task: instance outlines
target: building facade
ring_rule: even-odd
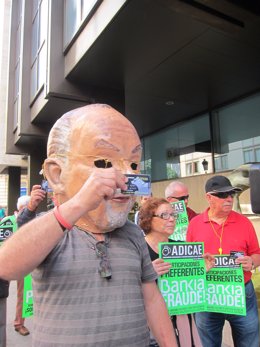
[[[39,172],[46,155],[45,148],[49,130],[55,121],[65,112],[77,107],[97,102],[110,104],[128,117],[136,127],[143,145],[142,172],[151,174],[156,195],[163,195],[163,188],[170,179],[181,179],[189,184],[192,196],[201,197],[190,202],[199,211],[203,206],[202,200],[203,184],[208,175],[218,173],[225,174],[245,163],[260,161],[260,9],[257,1],[241,2],[222,0],[216,1],[152,0],[12,0],[11,5],[9,60],[7,74],[8,87],[6,102],[6,154],[28,156],[28,174],[30,185],[37,183],[41,179]]]

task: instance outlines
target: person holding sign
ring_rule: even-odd
[[[9,294],[9,281],[6,281],[2,279],[0,279],[0,347],[6,347],[6,322],[7,302],[7,298]],[[0,220],[0,247],[3,243],[3,242],[15,232],[17,228],[16,219],[14,215],[10,215],[12,216],[6,216]]]
[[[211,178],[207,181],[205,186],[206,196],[209,206],[203,213],[193,219],[190,223],[188,228],[187,237],[187,242],[204,242],[205,251],[215,255],[231,255],[236,257],[235,262],[242,265],[244,277],[246,300],[246,316],[211,312],[200,312],[195,314],[196,323],[201,340],[204,347],[220,347],[222,342],[222,332],[225,320],[229,321],[232,331],[233,342],[236,347],[259,347],[258,315],[256,298],[253,285],[251,279],[251,270],[260,265],[260,250],[256,234],[252,224],[246,217],[232,210],[234,196],[241,189],[232,186],[228,178],[219,175]]]
[[[189,207],[188,206],[189,193],[188,188],[183,182],[179,181],[173,181],[166,187],[165,192],[165,198],[170,202],[184,201],[185,205],[186,205],[186,209],[189,221],[197,215],[197,213]]]
[[[139,224],[146,236],[145,237],[148,247],[150,256],[153,263],[154,268],[158,275],[162,275],[168,273],[171,267],[170,263],[165,261],[159,257],[158,245],[162,242],[169,242],[173,241],[169,238],[172,234],[175,226],[175,220],[174,211],[170,203],[166,200],[162,198],[151,198],[142,205],[139,214]],[[172,316],[172,321],[176,334],[178,340],[179,346],[186,347],[201,346],[201,345],[197,330],[194,322],[189,323],[188,315],[179,315],[176,321],[176,316]],[[207,269],[213,266],[214,258],[210,257],[206,257]],[[151,339],[150,346],[159,346],[153,338]]]
[[[22,316],[23,295],[24,289],[24,278],[17,280],[17,296],[16,309],[16,313],[14,321],[14,328],[20,335],[25,336],[29,335],[30,333],[28,329],[24,326],[24,322],[25,320]],[[22,195],[24,196],[19,197],[17,201],[17,207],[16,218],[17,220],[17,215],[27,206],[30,200],[30,196],[26,195]]]
[[[4,267],[0,269],[0,278],[10,280],[31,272],[33,277],[34,317],[33,347],[60,347],[69,346],[92,347],[96,346],[149,347],[149,326],[161,347],[176,347],[176,341],[165,303],[155,281],[157,277],[152,265],[144,238],[138,227],[126,219],[136,198],[132,195],[123,193],[127,188],[125,174],[138,174],[141,157],[141,142],[133,125],[120,113],[108,105],[92,104],[69,112],[59,118],[50,131],[47,148],[47,158],[44,164],[44,173],[55,196],[55,208],[22,226],[12,238],[5,243],[0,251],[0,262],[5,263]]]
[[[30,196],[26,195],[19,197],[17,201],[17,217],[16,215],[17,222],[17,226],[20,227],[21,225],[19,222],[20,214],[28,213],[34,215],[37,204],[37,207],[41,201],[45,198],[45,192],[41,189],[40,185],[34,185],[31,192]],[[18,279],[17,282],[17,294],[16,313],[14,321],[14,328],[20,335],[25,336],[29,335],[30,333],[29,331],[24,325],[25,318],[22,315],[23,302],[24,286],[24,279]]]

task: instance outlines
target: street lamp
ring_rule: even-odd
[[[208,162],[205,158],[202,162],[202,164],[205,174],[207,173],[208,169]]]

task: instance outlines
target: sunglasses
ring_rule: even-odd
[[[98,271],[99,271],[99,273],[102,278],[106,278],[108,280],[112,278],[112,271],[108,257],[108,251],[107,246],[108,248],[108,243],[105,241],[100,241],[96,243],[95,247],[96,255],[100,258],[101,258]]]
[[[173,198],[179,201],[189,200],[187,199],[189,199],[189,195],[186,195],[184,196],[177,197],[171,196],[167,198],[169,199]]]
[[[160,219],[168,220],[170,217],[175,218],[175,214],[173,213],[164,212],[164,213],[159,214],[161,215],[153,215],[153,217],[162,218]]]
[[[234,197],[236,193],[234,192],[219,192],[217,193],[210,193],[210,195],[214,196],[220,199],[225,199],[229,197],[234,198]]]

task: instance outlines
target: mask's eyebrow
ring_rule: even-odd
[[[118,152],[121,150],[114,145],[107,141],[103,139],[100,139],[102,140],[98,140],[95,144],[95,147],[98,148],[106,148],[111,149],[117,152]],[[134,154],[138,152],[142,151],[142,146],[143,145],[139,144],[132,150],[133,155]]]
[[[134,154],[138,152],[141,152],[142,150],[142,146],[140,143],[139,145],[135,147],[132,151],[133,155]]]
[[[99,140],[95,143],[95,147],[98,148],[106,148],[111,149],[118,152],[121,150],[115,146],[107,141],[102,139],[100,140]]]

